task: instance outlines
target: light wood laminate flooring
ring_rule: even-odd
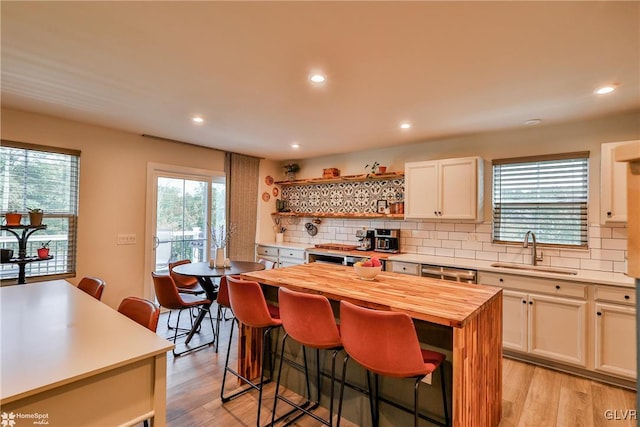
[[[636,392],[505,358],[503,362],[503,408],[502,427],[542,427],[561,426],[565,427],[636,426],[636,420],[623,419],[628,410],[636,409]],[[231,321],[225,321],[222,326],[219,352],[215,353],[212,346],[175,358],[169,353],[167,373],[167,425],[176,427],[199,426],[255,426],[257,392],[251,392],[224,404],[220,400],[220,391]],[[261,426],[267,425],[270,420],[273,403],[274,384],[268,384],[264,390]],[[323,425],[307,416],[291,425],[304,427]],[[158,333],[163,336],[167,336],[165,313],[160,318]],[[234,338],[231,356],[231,365],[236,366],[236,343]],[[237,381],[233,376],[228,376],[229,386],[236,387]],[[203,324],[203,333],[209,333],[210,325],[206,320]],[[342,426],[351,427],[356,425],[343,419]],[[279,401],[277,409],[286,410],[286,406]],[[618,419],[607,420],[607,411],[613,411],[608,414]],[[421,426],[431,425],[423,420]],[[326,412],[318,412],[322,417]]]

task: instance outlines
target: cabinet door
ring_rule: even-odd
[[[527,294],[520,292],[507,290],[503,290],[503,348],[524,352],[527,352]]]
[[[613,151],[615,147],[624,143],[606,143],[601,145],[601,223],[616,222],[627,222],[627,202],[626,167],[627,163],[621,162],[616,162]]]
[[[439,217],[443,219],[476,219],[477,213],[477,159],[473,158],[463,158],[459,159],[440,160],[439,169],[440,193],[440,213]]]
[[[576,365],[586,367],[586,301],[582,301],[565,298],[529,294],[529,352],[546,358]]]
[[[439,209],[438,202],[438,161],[409,163],[405,164],[405,218],[439,218],[437,213]]]
[[[595,369],[604,372],[633,379],[636,379],[636,336],[635,311],[634,307],[595,303]]]

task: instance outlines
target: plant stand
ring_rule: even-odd
[[[13,226],[1,226],[1,230],[7,231],[15,236],[18,241],[18,256],[9,260],[8,263],[18,264],[19,269],[18,280],[18,284],[26,284],[25,275],[25,267],[28,263],[53,259],[53,256],[49,256],[45,258],[40,258],[36,256],[31,257],[27,257],[26,252],[27,242],[30,236],[35,232],[39,230],[43,230],[48,227],[45,225],[34,226],[28,225],[25,226],[21,225],[17,225]]]

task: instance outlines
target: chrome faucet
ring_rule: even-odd
[[[542,261],[543,259],[543,253],[541,252],[539,257],[537,254],[537,243],[535,234],[531,231],[527,231],[524,237],[523,248],[527,248],[528,246],[529,236],[530,234],[533,240],[533,245],[531,255],[531,265],[536,266],[538,261]]]

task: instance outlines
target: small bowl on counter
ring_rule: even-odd
[[[357,276],[362,280],[373,281],[380,272],[383,266],[369,267],[354,265],[353,267]]]

